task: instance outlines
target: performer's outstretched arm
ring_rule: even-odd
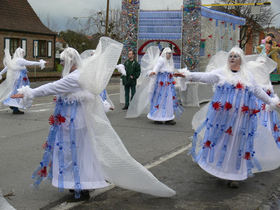
[[[45,61],[41,59],[38,63],[38,61],[29,61],[25,59],[21,58],[22,59],[18,59],[17,64],[21,66],[34,66],[39,65],[41,68],[42,70],[45,66],[46,61],[45,63]]]
[[[2,75],[6,73],[8,69],[7,65],[0,73],[0,81],[2,79]]]
[[[213,72],[186,72],[184,74],[187,80],[194,82],[200,82],[210,84],[215,84],[219,82],[220,81],[220,77],[217,73]]]

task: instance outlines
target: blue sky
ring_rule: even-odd
[[[69,20],[73,20],[73,17],[84,17],[89,15],[91,11],[96,10],[104,10],[106,6],[106,0],[78,0],[80,1],[74,0],[28,0],[28,1],[41,19],[47,25],[56,30],[64,30],[73,27],[69,22],[72,22]],[[121,8],[121,0],[110,0],[110,8],[115,9]],[[279,0],[270,0],[272,3],[272,7],[275,13],[280,12],[280,7]],[[151,7],[159,1],[162,3],[173,0],[142,0],[145,1],[149,1]],[[202,0],[202,4],[217,2],[219,0]],[[280,15],[278,15],[275,22],[275,25],[280,26]]]

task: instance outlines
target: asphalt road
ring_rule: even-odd
[[[108,87],[108,91],[116,107],[115,111],[108,113],[109,118],[116,131],[133,157],[141,163],[147,165],[158,178],[176,191],[177,195],[172,198],[164,199],[154,197],[116,188],[99,195],[87,202],[71,205],[65,201],[70,197],[68,191],[60,192],[47,181],[41,184],[39,189],[33,189],[31,175],[39,163],[43,153],[42,145],[47,137],[49,128],[48,119],[52,113],[54,105],[51,97],[37,98],[34,102],[34,106],[22,116],[12,115],[10,110],[4,107],[0,107],[0,187],[8,202],[17,209],[33,210],[38,209],[70,209],[127,210],[158,209],[162,210],[183,209],[269,209],[268,201],[275,192],[280,191],[280,170],[258,174],[242,183],[238,189],[229,189],[224,181],[219,180],[202,171],[191,159],[186,150],[190,142],[188,137],[192,135],[191,123],[192,117],[199,108],[186,108],[183,114],[175,126],[155,125],[144,116],[136,119],[124,119],[125,113],[119,104],[119,83],[112,82]],[[37,86],[42,83],[31,84]]]

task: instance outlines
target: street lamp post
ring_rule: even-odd
[[[105,36],[108,36],[108,26],[109,22],[108,24],[109,20],[109,0],[107,0],[106,16],[105,33]]]

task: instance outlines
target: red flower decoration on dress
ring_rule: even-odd
[[[174,85],[177,83],[174,81],[171,83]]]
[[[228,135],[232,135],[232,127],[229,127],[226,132]]]
[[[252,111],[252,115],[256,114],[260,112],[260,110],[255,109],[253,110]]]
[[[53,100],[55,103],[57,101],[57,97],[54,97]]]
[[[53,115],[52,114],[49,118],[49,123],[50,125],[54,125],[55,123],[55,119]]]
[[[59,124],[64,123],[65,123],[65,119],[66,121],[65,117],[61,116],[63,115],[58,114],[56,117],[57,120]]]
[[[48,145],[48,143],[46,141],[42,146],[43,149],[46,149]]]
[[[244,159],[249,160],[251,159],[251,153],[250,152],[246,152],[244,156]]]
[[[38,172],[38,175],[42,177],[46,177],[47,175],[47,168],[46,167],[42,167],[44,168],[42,169]]]
[[[208,58],[212,57],[211,56],[211,54],[208,54]]]
[[[169,86],[171,83],[170,82],[166,82],[166,86]]]
[[[209,140],[205,142],[204,145],[206,148],[211,148],[211,140],[210,142]]]
[[[174,101],[176,98],[175,96],[172,97]]]
[[[221,107],[221,103],[220,102],[216,102],[214,103],[213,103],[212,107],[213,105],[213,108],[217,111],[218,109],[219,111]]]
[[[226,22],[222,21],[221,24],[224,24]]]
[[[212,21],[214,19],[210,18],[209,17],[209,21]]]
[[[173,78],[173,74],[169,74],[169,78],[172,79]]]
[[[239,81],[236,86],[237,89],[243,89],[244,88],[243,83],[242,85]]]
[[[207,37],[211,38],[214,36],[210,35]]]
[[[230,40],[233,40],[231,36]]]
[[[159,84],[161,85],[159,86],[161,86],[165,85],[164,84],[163,80],[162,82],[161,80]]]
[[[270,96],[271,95],[271,91],[269,90],[267,90],[266,93]]]
[[[156,105],[155,108],[158,109],[159,109],[159,105]]]
[[[261,107],[262,110],[265,110],[266,108],[266,104],[262,104]]]
[[[275,124],[274,127],[274,132],[278,132],[279,130],[278,126]]]
[[[242,105],[242,112],[246,112],[249,111],[249,107],[244,105],[243,107]]]
[[[225,108],[226,110],[230,110],[232,108],[232,104],[228,102],[225,103]]]
[[[23,77],[23,80],[26,82],[27,81],[27,77]]]
[[[280,142],[280,137],[278,137],[277,140],[277,142]]]
[[[221,39],[225,38],[223,37],[225,36],[221,36]]]

